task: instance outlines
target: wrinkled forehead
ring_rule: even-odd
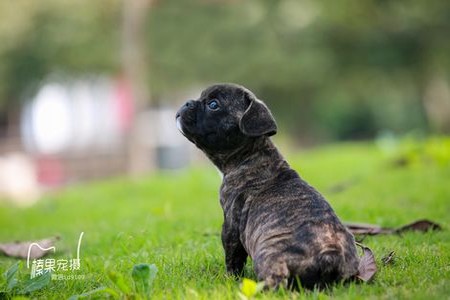
[[[201,93],[200,100],[204,100],[217,99],[224,101],[237,102],[245,102],[245,94],[246,90],[240,86],[227,84],[228,85],[224,85],[215,85],[211,86],[206,89]]]

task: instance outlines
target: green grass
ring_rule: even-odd
[[[140,263],[156,264],[158,272],[152,286],[151,296],[155,299],[238,299],[239,282],[225,274],[223,251],[220,240],[222,213],[218,200],[219,176],[211,165],[175,173],[164,173],[133,181],[122,179],[74,187],[47,196],[34,207],[22,209],[0,204],[0,242],[37,239],[57,235],[61,236],[54,259],[75,257],[79,232],[85,232],[81,248],[81,270],[77,272],[85,276],[84,280],[52,280],[45,288],[27,295],[32,298],[61,299],[87,292],[99,287],[109,287],[119,291],[108,277],[107,273],[116,272],[123,275],[126,285],[133,287],[131,272],[134,265]],[[397,299],[450,299],[450,183],[450,166],[427,162],[399,168],[392,164],[392,158],[371,144],[342,144],[289,155],[288,160],[302,177],[324,194],[343,221],[375,223],[385,226],[399,226],[420,218],[428,218],[441,224],[445,229],[439,232],[409,233],[399,236],[387,236],[367,237],[364,241],[376,254],[379,271],[372,284],[353,284],[335,287],[330,290],[296,293],[284,291],[258,293],[256,299]],[[384,267],[379,260],[393,249],[397,255],[393,264]],[[1,274],[18,260],[1,256],[0,269]],[[29,276],[29,270],[22,264],[21,279]],[[255,279],[249,263],[244,276]],[[0,277],[0,290],[5,284],[5,277]],[[345,188],[336,193],[337,185]],[[104,298],[106,293],[96,297]]]

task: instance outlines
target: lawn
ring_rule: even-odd
[[[133,298],[134,285],[131,273],[134,265],[142,263],[154,264],[158,271],[150,289],[150,297],[156,299],[238,299],[240,281],[225,275],[224,259],[220,238],[222,214],[218,201],[219,176],[212,166],[207,164],[183,171],[157,174],[137,180],[117,179],[85,185],[76,186],[48,195],[34,207],[23,209],[0,203],[0,242],[40,239],[57,235],[62,238],[56,243],[56,254],[48,256],[57,259],[75,258],[79,233],[84,232],[81,248],[81,269],[73,272],[83,278],[52,280],[43,288],[25,295],[31,298],[64,299],[103,287],[109,288],[122,298]],[[403,152],[402,148],[387,151],[373,143],[353,144],[328,146],[305,152],[293,152],[286,157],[302,177],[324,194],[342,220],[377,224],[396,227],[424,217],[443,225],[443,231],[422,233],[406,233],[402,235],[366,237],[363,242],[374,251],[379,269],[373,283],[336,286],[329,290],[290,292],[282,290],[256,294],[257,299],[450,299],[450,165],[448,160],[450,147],[442,148],[436,160],[417,150]],[[6,290],[6,279],[2,274],[18,260],[0,256],[0,290]],[[19,285],[31,275],[24,260],[19,271]],[[394,249],[396,255],[393,263],[383,266],[380,259]],[[250,262],[245,269],[245,277],[255,279]],[[104,291],[89,296],[95,298],[114,297]],[[18,286],[13,292],[21,294]]]

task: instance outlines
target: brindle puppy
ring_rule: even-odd
[[[222,231],[222,240],[225,253],[227,272],[237,275],[241,274],[248,255],[253,259],[255,271],[259,280],[264,280],[267,286],[276,287],[280,284],[295,283],[297,278],[305,288],[323,287],[331,283],[348,279],[357,273],[359,261],[353,235],[347,231],[323,196],[299,177],[283,158],[269,138],[277,132],[277,126],[269,109],[248,90],[243,87],[232,84],[219,84],[207,88],[196,101],[191,100],[181,107],[176,116],[177,126],[184,135],[207,155],[223,174],[223,180],[220,191],[220,202],[224,212],[224,221]]]

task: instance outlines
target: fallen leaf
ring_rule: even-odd
[[[377,267],[376,265],[375,258],[371,249],[359,243],[356,244],[360,247],[362,248],[363,254],[360,259],[360,261],[358,269],[358,274],[355,276],[359,279],[365,282],[368,282],[373,279],[377,271]]]
[[[384,256],[381,260],[385,266],[389,264],[393,263],[395,255],[395,251],[391,251],[388,255]]]
[[[434,222],[425,219],[423,220],[419,220],[409,224],[403,226],[396,229],[394,228],[384,228],[377,225],[372,224],[356,223],[346,223],[344,224],[352,234],[357,235],[372,235],[387,234],[402,233],[408,231],[414,231],[425,232],[431,230],[441,230],[442,228],[440,225]]]
[[[419,220],[409,224],[403,226],[395,230],[395,232],[399,233],[407,231],[413,231],[426,232],[430,230],[441,230],[442,228],[440,225],[434,222],[424,219],[423,220]]]
[[[346,223],[344,224],[352,234],[357,235],[370,235],[387,234],[391,234],[395,231],[394,230],[389,228],[383,228],[378,225],[361,223]]]
[[[48,253],[55,250],[54,246],[56,241],[59,240],[59,237],[53,237],[35,241],[28,241],[20,242],[18,241],[10,243],[4,243],[0,244],[0,252],[7,256],[19,258],[28,258],[28,252],[30,251],[29,259],[35,259],[40,258],[44,256]]]

